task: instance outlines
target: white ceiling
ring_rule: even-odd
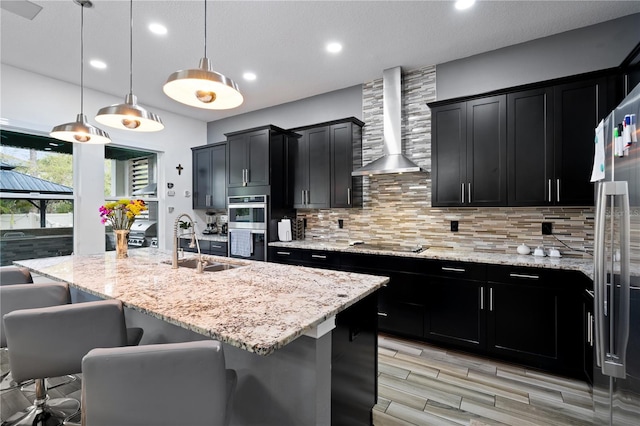
[[[207,111],[182,105],[165,96],[161,88],[169,74],[180,69],[196,68],[204,52],[204,1],[171,1],[135,0],[133,4],[134,27],[133,91],[139,103],[152,111],[161,109],[206,121],[211,121],[367,82],[381,77],[384,69],[396,66],[412,69],[456,59],[640,12],[640,1],[480,1],[470,10],[457,12],[452,1],[229,1],[209,0],[207,29],[208,53],[214,69],[237,81],[245,98],[242,107],[226,111]],[[72,1],[33,0],[44,8],[32,21],[1,9],[1,43],[0,58],[3,63],[75,84],[80,83],[80,7]],[[93,8],[85,10],[85,86],[123,98],[129,92],[129,0],[93,0]],[[161,37],[151,34],[146,27],[150,22],[159,22],[168,27],[168,34]],[[325,53],[325,43],[337,40],[345,46],[339,55]],[[106,70],[94,70],[87,62],[97,57],[109,64]],[[259,77],[253,83],[242,79],[244,71],[252,71]]]

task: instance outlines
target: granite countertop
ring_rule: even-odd
[[[581,271],[593,280],[593,261],[591,257],[586,258],[566,257],[557,258],[551,257],[538,257],[531,255],[521,255],[514,253],[499,253],[464,251],[435,247],[430,247],[419,253],[375,250],[369,249],[361,245],[352,246],[345,244],[314,240],[298,240],[289,242],[271,242],[269,246],[305,249],[333,251],[398,256],[425,259],[446,260],[505,265],[560,269]]]
[[[282,347],[373,292],[389,281],[387,277],[359,274],[213,256],[202,256],[207,259],[235,264],[242,267],[222,271],[199,274],[193,269],[184,268],[172,269],[170,264],[171,254],[151,247],[129,251],[129,258],[117,260],[114,252],[96,255],[77,255],[18,261],[14,263],[46,277],[66,282],[79,289],[102,298],[110,298],[122,301],[125,306],[212,338],[260,355],[267,355]]]

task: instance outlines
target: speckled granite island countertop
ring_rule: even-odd
[[[79,289],[102,298],[118,299],[127,307],[253,353],[267,355],[286,345],[338,313],[375,291],[389,281],[386,277],[299,267],[213,256],[203,256],[209,259],[244,265],[235,269],[197,274],[195,270],[183,267],[176,269],[162,262],[170,261],[170,254],[157,249],[144,248],[129,251],[129,258],[117,260],[114,251],[99,255],[65,256],[14,262],[44,276],[66,282]]]
[[[367,249],[365,245],[350,246],[346,244],[333,243],[315,240],[300,240],[288,242],[271,242],[269,246],[317,250],[337,251],[341,252],[374,254],[409,257],[424,259],[444,260],[529,267],[560,269],[581,271],[593,280],[593,258],[563,257],[559,258],[549,257],[538,257],[531,255],[521,255],[514,253],[498,253],[459,251],[437,247],[430,247],[419,253],[375,250]],[[636,271],[636,275],[640,275],[640,271]]]

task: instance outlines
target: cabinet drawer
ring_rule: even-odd
[[[311,266],[320,268],[327,267],[335,267],[340,266],[340,254],[336,252],[320,250],[305,250],[303,257],[303,261]]]
[[[553,281],[556,285],[560,280],[552,280],[553,276],[562,277],[564,271],[555,271],[538,268],[518,267],[502,265],[489,265],[487,272],[487,281],[494,282],[516,284],[524,284],[537,286],[550,285]]]
[[[214,255],[223,256],[227,256],[227,242],[210,241],[210,254]]]
[[[441,262],[430,263],[428,270],[424,272],[434,276],[450,278],[456,278],[468,280],[472,280],[485,281],[487,272],[486,265],[482,264],[471,263],[450,261],[439,261]]]
[[[269,261],[278,263],[282,263],[301,264],[303,260],[303,251],[298,249],[294,249],[281,247],[269,247],[268,251],[269,253]]]

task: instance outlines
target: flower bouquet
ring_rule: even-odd
[[[122,199],[114,202],[109,202],[99,208],[100,217],[103,224],[109,223],[112,227],[116,236],[116,258],[124,258],[128,257],[128,233],[137,216],[149,209],[143,200],[136,200]]]

